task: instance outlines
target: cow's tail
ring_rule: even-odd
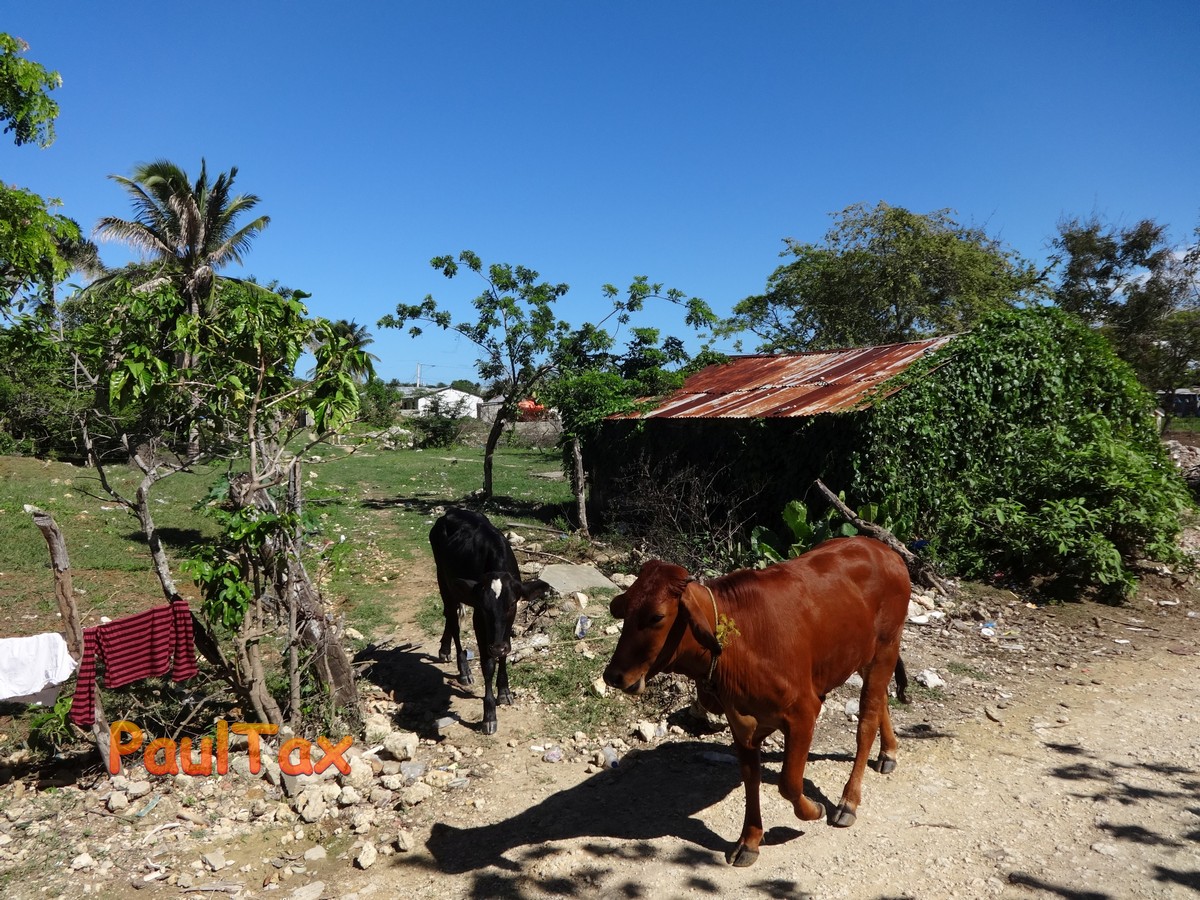
[[[902,658],[898,656],[895,671],[895,678],[897,689],[897,698],[900,703],[907,705],[909,702],[906,692],[908,683],[908,679],[905,666]]]

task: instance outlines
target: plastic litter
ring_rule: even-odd
[[[581,639],[586,636],[592,620],[587,615],[580,615],[577,620],[574,632],[574,634],[577,639]]]

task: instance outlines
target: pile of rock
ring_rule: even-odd
[[[1190,489],[1195,493],[1200,494],[1200,446],[1185,445],[1175,440],[1169,440],[1164,443],[1169,455],[1179,468]]]

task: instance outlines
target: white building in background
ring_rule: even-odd
[[[484,401],[479,396],[452,388],[443,388],[419,397],[416,402],[416,408],[419,415],[427,411],[434,398],[438,399],[443,411],[449,411],[457,407],[459,417],[480,418],[480,408]]]

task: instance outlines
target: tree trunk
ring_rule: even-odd
[[[333,627],[320,594],[314,586],[301,560],[301,534],[299,528],[288,537],[285,549],[286,584],[278,586],[278,596],[289,596],[289,604],[295,604],[299,640],[313,648],[315,669],[321,682],[327,686],[335,704],[358,711],[358,700],[354,671],[350,660]],[[299,474],[299,462],[295,460],[289,470],[287,500],[289,510],[299,519],[302,511],[302,497]]]
[[[26,504],[25,510],[32,515],[35,525],[39,528],[48,544],[54,576],[56,600],[65,629],[69,653],[77,663],[81,662],[83,651],[83,631],[77,607],[73,598],[73,580],[64,536],[51,514]],[[99,690],[95,694],[92,734],[106,771],[112,772],[110,754],[110,728],[101,704]],[[118,767],[116,774],[121,774],[119,758]]]
[[[236,642],[238,656],[250,703],[255,713],[257,722],[279,726],[283,724],[283,715],[278,705],[266,687],[266,680],[258,638],[239,635]]]
[[[288,618],[288,656],[289,694],[289,711],[288,720],[294,731],[298,727],[302,700],[298,647],[299,641],[297,614],[298,601],[294,591],[289,591],[287,596]]]
[[[170,570],[170,566],[149,507],[149,489],[155,482],[154,477],[147,475],[138,486],[134,511],[150,549],[153,567],[165,597],[170,602],[188,603],[178,591]],[[193,635],[196,648],[214,668],[220,677],[228,683],[243,701],[251,701],[247,686],[243,683],[221,650],[218,642],[205,623],[192,610]]]
[[[507,420],[506,411],[506,404],[502,404],[501,409],[497,411],[496,417],[489,432],[486,444],[483,465],[483,480],[482,493],[480,499],[485,501],[491,498],[493,494],[493,456]]]
[[[586,504],[586,478],[581,447],[578,437],[574,437],[571,441],[572,463],[572,485],[575,494],[580,532],[584,538],[590,540],[590,535]]]

